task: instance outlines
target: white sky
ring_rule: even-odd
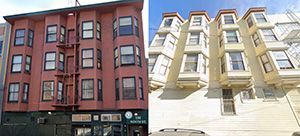
[[[4,23],[5,21],[2,16],[11,15],[24,13],[54,9],[67,7],[74,6],[74,1],[76,0],[0,0],[0,23]],[[142,12],[143,20],[144,40],[145,46],[146,48],[148,44],[148,0],[144,0],[144,7]],[[83,5],[98,3],[113,1],[119,1],[117,0],[79,0],[80,4]]]

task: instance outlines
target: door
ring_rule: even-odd
[[[76,37],[75,30],[73,29],[69,29],[68,32],[68,38],[67,42],[70,43],[75,43],[76,41]]]

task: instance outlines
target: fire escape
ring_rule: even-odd
[[[280,30],[282,32],[280,35],[280,36],[286,45],[288,45],[289,49],[287,51],[292,58],[296,64],[296,67],[300,68],[300,19],[293,11],[289,10],[287,10],[285,14],[289,18],[289,22],[283,23],[277,23],[276,25]]]
[[[64,43],[57,44],[57,47],[63,50],[64,54],[65,54],[64,59],[64,71],[60,72],[55,75],[57,78],[59,82],[60,80],[63,84],[62,94],[58,95],[57,96],[54,100],[54,104],[51,105],[54,107],[67,109],[71,109],[73,111],[79,106],[78,101],[79,97],[78,92],[78,76],[80,75],[79,70],[79,53],[78,49],[80,45],[79,26],[78,20],[79,14],[78,10],[73,12],[74,13],[69,13],[70,16],[74,16],[74,22],[75,24],[73,29],[67,29],[68,34],[66,39]],[[77,3],[80,6],[79,2],[76,0],[75,3],[75,7],[77,7]]]

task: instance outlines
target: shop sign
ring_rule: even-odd
[[[127,124],[147,124],[147,114],[145,113],[139,113],[135,112],[137,113],[133,113],[130,111],[126,111],[128,112],[125,112],[124,116],[125,116]]]
[[[91,122],[91,114],[73,114],[72,117],[72,122]]]

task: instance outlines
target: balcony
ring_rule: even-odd
[[[245,48],[243,42],[240,41],[235,43],[227,43],[229,42],[225,43],[223,40],[221,43],[220,41],[221,47],[219,49],[219,57],[224,56],[222,55],[226,52],[243,51],[245,50]]]
[[[264,41],[266,42],[262,42],[256,47],[255,48],[256,55],[259,56],[266,52],[266,51],[273,50],[287,50],[289,47],[285,44],[283,42],[277,41]]]
[[[265,82],[268,84],[273,84],[277,86],[288,85],[292,86],[296,86],[300,84],[300,69],[281,69],[279,70],[275,70],[271,72],[267,73],[264,75],[265,79]]]
[[[243,87],[251,85],[251,73],[248,71],[228,71],[226,72],[222,74],[221,73],[221,77],[220,81],[221,85],[230,86],[234,86],[239,87],[243,86]]]
[[[178,77],[177,82],[177,86],[181,88],[187,87],[200,88],[201,88],[207,85],[208,83],[208,75],[200,73],[201,72],[181,72]]]

